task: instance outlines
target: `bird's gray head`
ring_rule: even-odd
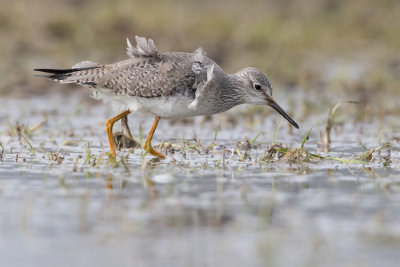
[[[255,68],[249,67],[238,71],[235,75],[239,80],[241,85],[240,92],[243,98],[243,102],[247,104],[260,105],[267,105],[272,107],[293,125],[294,127],[299,128],[296,122],[273,100],[272,95],[272,86],[269,80],[265,74],[261,71]]]

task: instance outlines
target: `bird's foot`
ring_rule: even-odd
[[[150,154],[156,157],[158,157],[162,159],[164,159],[167,157],[161,153],[157,151],[151,146],[148,147],[148,148],[144,146],[143,147],[144,151],[145,150]]]

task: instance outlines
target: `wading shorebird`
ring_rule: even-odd
[[[104,102],[111,103],[114,107],[125,111],[106,121],[106,129],[111,155],[116,156],[112,132],[113,124],[133,111],[152,114],[156,118],[142,147],[152,155],[164,158],[166,157],[151,146],[152,138],[160,119],[180,118],[214,114],[226,111],[239,104],[267,105],[273,108],[291,123],[294,127],[298,128],[297,123],[272,99],[272,87],[270,81],[264,73],[256,68],[248,67],[233,74],[227,74],[212,60],[206,56],[201,48],[197,49],[194,53],[174,52],[158,52],[153,40],[135,36],[137,44],[134,48],[127,38],[127,53],[130,58],[113,64],[99,64],[88,61],[84,61],[75,65],[70,69],[35,69],[35,71],[44,72],[48,74],[38,76],[44,77],[64,83],[75,83],[93,89],[93,97]]]

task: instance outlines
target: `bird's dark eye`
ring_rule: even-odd
[[[256,83],[253,84],[255,85],[253,85],[256,90],[261,90],[262,88],[260,84]]]

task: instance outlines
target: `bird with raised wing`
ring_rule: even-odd
[[[166,119],[190,117],[215,114],[226,111],[239,104],[267,105],[273,108],[278,112],[295,127],[299,128],[297,124],[272,98],[272,87],[270,81],[264,73],[256,68],[248,67],[233,74],[226,74],[214,61],[207,57],[201,47],[193,53],[175,52],[158,52],[153,40],[136,36],[137,47],[132,46],[127,38],[127,49],[128,59],[112,64],[99,64],[85,60],[69,69],[34,69],[37,71],[47,73],[41,76],[64,83],[75,83],[92,89],[94,98],[113,105],[116,109],[125,111],[106,121],[106,130],[111,154],[115,157],[115,145],[113,140],[112,129],[115,122],[123,118],[132,112],[140,112],[153,115],[155,119],[148,135],[143,144],[143,148],[155,157],[166,158],[152,147],[151,142],[158,123],[160,119]]]

